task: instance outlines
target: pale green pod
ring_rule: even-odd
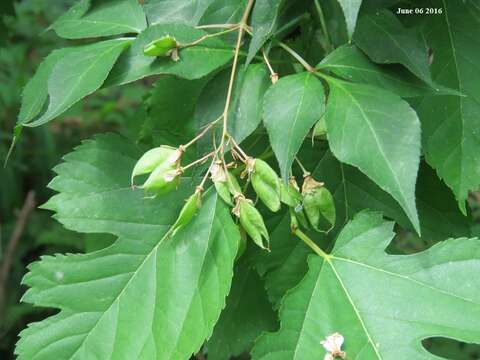
[[[132,172],[131,177],[131,181],[132,185],[135,177],[141,175],[146,174],[151,172],[158,166],[173,156],[178,149],[163,145],[162,146],[154,148],[146,152],[142,156],[137,162]]]
[[[318,231],[328,231],[334,226],[336,218],[336,211],[333,197],[329,190],[322,186],[324,185],[317,182],[310,177],[307,177],[304,184],[303,190],[303,208],[308,219],[313,228]]]
[[[291,181],[290,181],[288,185],[283,182],[280,183],[280,198],[281,202],[291,207],[295,207],[302,203],[302,196],[299,190],[293,185]]]
[[[212,180],[217,192],[222,199],[228,204],[232,207],[234,205],[232,200],[231,195],[235,196],[241,193],[241,188],[236,178],[229,172],[225,172],[221,164],[214,164],[212,170],[211,168]]]
[[[299,203],[297,206],[290,208],[292,213],[295,217],[298,222],[302,227],[306,229],[310,229],[310,227],[309,223],[305,214],[304,207],[302,203]]]
[[[171,52],[178,47],[178,43],[176,41],[173,37],[167,35],[161,38],[155,40],[151,42],[145,46],[143,51],[145,56],[170,56]]]
[[[235,260],[238,260],[244,253],[246,249],[247,245],[247,235],[244,229],[240,226],[239,229],[240,234],[240,238],[239,245],[237,253]]]
[[[164,163],[158,166],[150,175],[144,184],[140,188],[144,189],[147,193],[152,194],[156,196],[165,194],[173,190],[177,187],[180,177],[181,171],[168,162],[164,162]]]
[[[198,190],[188,198],[186,202],[182,208],[176,221],[173,226],[173,236],[177,230],[186,225],[190,222],[197,212],[201,205],[201,191]]]
[[[263,249],[269,250],[269,235],[261,215],[256,208],[252,205],[250,201],[240,197],[238,207],[239,205],[239,216],[240,222],[242,226],[246,232],[252,239],[254,243]]]
[[[298,228],[299,230],[299,223],[294,210],[292,209],[294,208],[289,208],[290,220],[290,228],[293,234]]]
[[[214,185],[216,190],[218,194],[228,205],[232,206],[234,205],[226,182],[222,182],[216,181],[218,182],[214,182]]]
[[[251,178],[252,186],[260,199],[271,211],[275,212],[280,209],[281,186],[281,182],[275,171],[264,161],[260,159],[252,159],[254,163],[252,167]]]

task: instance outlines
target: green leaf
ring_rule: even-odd
[[[20,112],[18,118],[18,123],[21,124],[30,122],[32,120],[41,112],[48,97],[48,80],[54,67],[60,59],[75,51],[74,48],[61,49],[53,50],[43,61],[39,66],[34,76],[29,81],[23,90],[22,95],[22,102]]]
[[[391,65],[387,67],[375,64],[354,45],[344,45],[335,50],[322,60],[322,62],[315,68],[327,70],[347,80],[374,85],[397,94],[402,97],[407,98],[422,96],[439,92],[417,78],[405,69]]]
[[[285,1],[283,0],[257,0],[255,2],[251,17],[251,24],[253,31],[253,36],[250,44],[246,61],[247,66],[252,61],[254,57],[266,42],[274,33],[277,27],[281,9]]]
[[[241,143],[246,138],[260,125],[262,117],[262,106],[264,95],[270,84],[270,80],[268,75],[268,71],[263,64],[253,64],[246,68],[242,66],[237,73],[236,81],[229,110],[228,120],[228,127],[229,133],[233,136],[237,143]],[[214,120],[220,116],[224,110],[228,84],[231,72],[231,69],[226,69],[213,78],[205,87],[196,105],[195,114],[195,120],[199,127],[203,126]],[[201,142],[205,151],[212,148],[212,141],[210,136]],[[217,131],[218,138],[221,136],[221,131]]]
[[[131,40],[125,39],[115,39],[72,48],[62,49],[52,53],[41,66],[36,75],[29,84],[25,91],[28,89],[28,96],[24,95],[25,106],[30,112],[25,115],[20,115],[21,124],[27,126],[38,126],[50,121],[57,117],[81,99],[99,89],[122,51],[130,44]],[[49,103],[45,112],[31,122],[32,114],[39,111],[40,103],[45,97],[44,85],[46,84],[49,98]],[[33,101],[33,93],[37,89],[41,95],[37,103]]]
[[[477,315],[480,309],[477,299],[480,280],[476,275],[480,269],[480,255],[478,239],[462,239],[448,240],[420,253],[412,255],[389,255],[385,253],[385,248],[393,237],[393,224],[384,222],[379,214],[365,212],[360,214],[346,226],[338,238],[331,254],[324,258],[314,255],[310,256],[308,273],[299,285],[287,294],[280,309],[281,327],[279,332],[262,336],[257,342],[253,351],[253,359],[318,359],[327,354],[319,342],[337,331],[346,338],[342,350],[346,351],[347,358],[378,359],[436,359],[422,347],[422,339],[431,336],[442,336],[468,342],[480,343],[480,322]]]
[[[234,356],[238,356],[245,352],[249,352],[255,339],[264,331],[271,331],[276,329],[276,314],[272,309],[271,305],[268,301],[263,282],[256,271],[249,264],[250,258],[245,254],[241,259],[236,267],[231,290],[227,298],[226,305],[214,329],[212,336],[207,343],[208,355],[209,360],[227,360]]]
[[[290,216],[288,211],[283,214],[275,216],[266,223],[271,239],[269,253],[258,253],[255,259],[255,267],[265,280],[265,286],[269,299],[276,309],[279,307],[280,301],[287,291],[295,286],[303,277],[308,270],[306,260],[311,251],[307,246],[292,235],[290,227]]]
[[[312,170],[312,175],[324,183],[327,189],[331,190],[335,200],[338,220],[335,229],[331,232],[336,235],[348,220],[352,219],[355,214],[366,208],[382,212],[387,217],[394,220],[405,229],[414,230],[413,226],[398,203],[393,197],[383,190],[365,175],[356,168],[339,162],[329,150],[321,156]],[[432,244],[439,241],[454,237],[470,236],[469,220],[459,212],[454,196],[449,193],[449,189],[439,180],[434,171],[430,167],[423,163],[419,170],[418,180],[416,190],[416,199],[422,235],[420,244]],[[303,159],[308,155],[302,155]]]
[[[262,108],[264,96],[270,84],[268,71],[263,64],[253,64],[246,69],[242,75],[242,79],[236,89],[234,96],[234,100],[232,104],[232,116],[229,121],[229,132],[236,140],[239,143],[252,133],[260,124],[262,119]]]
[[[118,240],[109,248],[83,255],[59,255],[47,257],[32,265],[23,282],[30,287],[23,299],[38,306],[54,307],[60,309],[59,313],[41,322],[32,324],[22,332],[16,351],[20,359],[72,359],[76,358],[147,359],[185,359],[198,350],[205,339],[210,335],[224,305],[233,273],[232,269],[239,242],[239,232],[232,220],[228,209],[212,190],[206,193],[202,207],[190,223],[181,229],[172,237],[167,236],[185,199],[194,189],[186,179],[177,191],[155,200],[145,199],[142,191],[129,188],[128,175],[141,153],[135,146],[118,136],[106,135],[86,142],[64,158],[66,162],[54,169],[59,174],[51,183],[51,188],[59,192],[44,206],[57,212],[55,217],[68,228],[79,232],[108,233],[118,236]]]
[[[95,2],[92,8],[89,0],[83,0],[76,4],[53,24],[52,27],[59,36],[68,39],[79,39],[83,38],[107,36],[128,33],[139,33],[147,27],[145,16],[142,8],[137,0],[109,0],[101,3]]]
[[[286,76],[280,79],[276,84],[272,85],[265,95],[263,110],[264,123],[270,138],[271,145],[278,161],[280,168],[281,174],[284,180],[288,178],[294,158],[308,132],[320,118],[325,110],[325,97],[322,83],[312,74],[307,72],[303,72],[295,75]]]
[[[246,6],[248,0],[213,0],[204,13],[199,23],[202,24],[234,24],[240,22],[242,16]]]
[[[162,74],[169,74],[188,79],[195,79],[200,78],[223,66],[229,62],[233,55],[232,49],[224,42],[216,38],[207,39],[197,45],[179,50],[179,60],[175,61],[170,58],[157,58],[143,55],[145,46],[157,39],[167,36],[173,37],[181,45],[189,44],[207,34],[202,30],[179,24],[170,24],[168,25],[157,25],[151,26],[138,35],[127,52],[121,56],[107,80],[107,85],[119,85],[131,82],[148,76]]]
[[[417,108],[422,122],[423,142],[426,159],[437,171],[439,175],[453,191],[461,207],[465,212],[465,203],[469,190],[477,190],[480,183],[480,135],[478,131],[480,127],[480,69],[477,63],[480,51],[480,20],[473,15],[473,3],[465,4],[461,1],[444,1],[442,6],[443,14],[429,18],[427,38],[434,51],[432,70],[434,78],[438,83],[459,90],[464,96],[426,97]]]
[[[144,7],[150,25],[161,24],[169,24],[173,23],[178,24],[183,24],[193,26],[197,25],[199,21],[213,0],[145,0]]]
[[[207,77],[194,80],[190,80],[182,79],[172,75],[163,75],[156,81],[148,98],[145,102],[147,110],[147,118],[143,125],[140,138],[145,139],[151,138],[154,145],[159,145],[164,144],[174,146],[178,146],[187,142],[194,137],[199,128],[193,118],[196,103],[209,78]]]
[[[373,86],[349,83],[328,77],[330,90],[325,119],[327,124],[329,144],[334,155],[341,161],[357,167],[380,186],[384,190],[392,195],[400,203],[418,233],[420,228],[415,201],[415,187],[420,155],[420,124],[416,114],[405,101],[396,95]]]
[[[398,63],[403,65],[419,78],[428,84],[432,84],[432,80],[428,63],[427,49],[424,38],[418,29],[406,29],[392,13],[386,10],[379,10],[373,14],[360,17],[354,37],[355,42],[374,62],[386,64]]]
[[[347,27],[348,36],[351,38],[355,30],[355,27],[359,10],[363,0],[338,0],[344,14],[345,19]]]

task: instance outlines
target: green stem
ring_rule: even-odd
[[[226,169],[224,158],[224,152],[225,140],[227,136],[228,114],[230,104],[233,90],[233,86],[236,74],[236,71],[238,63],[239,53],[241,45],[245,30],[247,26],[247,21],[251,10],[253,6],[254,0],[249,0],[247,4],[238,27],[234,28],[238,30],[238,34],[234,54],[230,77],[225,104],[223,115],[223,127],[220,146],[219,147],[220,155],[222,159],[223,165]]]
[[[308,246],[318,255],[325,259],[326,261],[330,261],[330,260],[332,256],[323,251],[320,247],[317,246],[313,240],[300,230],[296,229],[293,233],[299,238]]]
[[[217,37],[223,35],[237,30],[239,26],[237,24],[237,26],[229,28],[225,30],[218,32],[210,34],[207,34],[192,42],[187,44],[182,44],[181,43],[180,48],[184,48],[191,47],[197,45],[205,40],[209,38]]]
[[[279,42],[278,45],[286,51],[292,56],[308,71],[313,73],[315,70],[312,66],[307,63],[298,53],[287,45],[281,42]]]
[[[182,173],[183,172],[192,167],[207,160],[209,158],[215,155],[215,151],[212,152],[200,158],[185,166],[181,168]]]
[[[305,177],[311,175],[309,171],[307,171],[305,167],[303,165],[298,158],[299,157],[295,157],[295,159],[297,163],[300,167],[303,173],[304,178]]]
[[[182,144],[183,149],[186,149],[204,136],[212,127],[216,125],[216,123],[222,119],[222,116],[211,122],[195,137],[187,143],[183,145]]]

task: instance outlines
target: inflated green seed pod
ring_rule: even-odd
[[[181,172],[181,170],[177,168],[173,165],[167,162],[165,162],[158,166],[150,175],[144,184],[140,188],[144,189],[148,194],[152,194],[156,196],[165,194],[175,189],[179,183]]]
[[[293,234],[300,226],[298,220],[294,211],[293,208],[289,208],[290,220],[290,228]]]
[[[247,235],[244,229],[240,226],[239,229],[240,234],[240,238],[239,245],[237,253],[235,260],[238,260],[244,253],[246,249],[247,245]]]
[[[294,178],[290,178],[288,185],[283,182],[280,183],[280,200],[285,204],[291,207],[295,207],[302,203],[302,196],[297,186]]]
[[[301,225],[306,229],[310,229],[311,228],[309,223],[305,214],[304,208],[302,203],[299,204],[293,208],[291,208],[296,218],[300,224]]]
[[[248,167],[252,169],[251,174],[251,182],[254,189],[260,199],[271,211],[275,212],[280,209],[281,186],[281,182],[275,171],[264,161],[260,159],[248,159],[253,164],[247,164]]]
[[[151,56],[170,56],[173,50],[175,50],[178,46],[177,41],[172,37],[167,35],[167,36],[162,37],[151,42],[145,46],[143,51],[144,55]]]
[[[232,206],[234,205],[232,200],[231,195],[228,189],[226,182],[214,182],[214,185],[216,190],[218,194],[228,205]]]
[[[221,164],[222,163],[216,163],[211,167],[212,180],[219,196],[228,204],[232,207],[234,205],[232,201],[231,195],[236,196],[237,194],[241,194],[241,188],[237,180],[230,172],[226,172]]]
[[[173,226],[173,235],[179,229],[184,226],[188,224],[192,219],[201,205],[201,197],[202,191],[198,189],[189,197],[181,210],[177,219]]]
[[[151,172],[158,166],[167,161],[176,155],[178,151],[178,149],[168,146],[162,145],[162,146],[151,149],[142,155],[142,156],[137,162],[132,172],[131,176],[131,180],[132,184],[135,177],[141,175],[146,174]]]
[[[329,190],[323,187],[323,183],[316,182],[311,176],[305,177],[305,179],[302,189],[304,211],[310,223],[315,230],[320,231],[329,231],[335,225],[336,214],[333,196],[332,195]]]
[[[238,212],[240,223],[244,229],[247,234],[251,237],[255,244],[264,249],[269,250],[269,235],[261,215],[256,208],[252,205],[251,201],[246,199],[243,197],[239,197],[237,201]]]

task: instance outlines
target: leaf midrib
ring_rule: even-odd
[[[333,256],[329,259],[323,262],[328,262],[337,279],[343,290],[357,317],[368,339],[378,358],[378,359],[383,360],[376,346],[374,341],[365,324],[359,310],[357,308],[350,294],[345,286],[332,261],[334,259],[338,259]]]
[[[122,40],[118,42],[120,43],[108,48],[96,57],[96,58],[87,68],[83,73],[83,74],[77,77],[77,81],[72,85],[66,96],[64,96],[64,100],[56,106],[57,110],[50,111],[47,109],[46,113],[36,120],[32,122],[27,124],[28,125],[33,126],[34,124],[38,126],[46,122],[50,119],[57,116],[62,112],[65,105],[69,100],[72,94],[83,80],[86,74],[90,72],[97,64],[103,60],[102,58],[107,54],[117,49],[117,47],[124,46],[126,41]],[[117,39],[112,41],[118,41]],[[57,63],[55,67],[59,64]],[[54,69],[52,69],[53,74]]]
[[[387,157],[375,131],[373,127],[360,104],[351,93],[340,84],[340,82],[335,82],[335,84],[345,92],[352,100],[352,101],[359,110],[363,118],[367,124],[374,138],[377,145],[380,150],[380,153],[384,159],[392,176],[394,180],[397,185],[399,192],[403,201],[402,207],[408,208],[409,217],[415,218],[412,213],[400,183]]]
[[[289,133],[292,134],[294,129],[296,128],[296,125],[302,109],[305,96],[307,90],[306,89],[308,80],[310,76],[311,75],[307,74],[303,82],[302,93],[301,93],[297,108],[295,114],[294,120],[291,125]],[[284,169],[284,173],[288,178],[288,172],[289,168],[291,165],[291,159],[290,161],[289,158],[290,156],[288,155],[292,153],[292,142],[293,136],[288,136],[288,141],[286,149],[286,160],[288,160],[285,165]]]
[[[104,310],[95,323],[88,332],[84,339],[78,346],[77,350],[71,355],[70,359],[73,359],[74,357],[82,347],[90,336],[95,328],[96,328],[100,321],[111,308],[122,296],[131,283],[135,278],[137,274],[147,261],[152,255],[157,256],[158,249],[161,244],[169,237],[173,230],[173,226],[172,225],[168,231],[165,234],[159,241],[145,257],[145,258],[139,265],[135,271],[131,272],[132,275],[118,295],[114,298],[109,306]],[[210,239],[213,223],[215,217],[211,215],[211,225],[209,229],[209,239]],[[215,213],[217,204],[215,199],[215,203],[213,207]],[[204,264],[205,260],[205,256],[204,256],[201,267],[203,269]],[[184,320],[182,323],[182,327],[183,329]],[[177,336],[177,343],[179,339]],[[201,271],[198,273],[201,274]],[[156,271],[155,274],[156,277]]]

